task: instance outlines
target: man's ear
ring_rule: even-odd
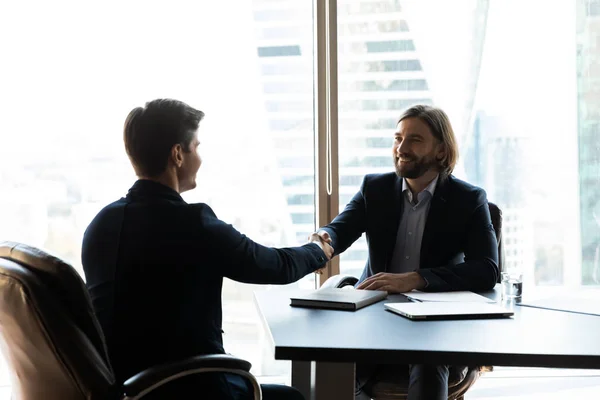
[[[444,159],[446,155],[446,149],[445,145],[440,143],[438,149],[438,153],[436,156],[436,160],[440,161]]]
[[[176,166],[179,168],[182,166],[183,162],[183,149],[181,145],[182,144],[177,144],[172,147],[171,152],[171,157],[174,164]]]

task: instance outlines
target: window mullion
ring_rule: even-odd
[[[316,220],[317,226],[322,226],[328,223],[338,214],[339,206],[338,136],[338,92],[337,69],[337,0],[315,0],[315,69],[315,125],[316,137],[315,146],[316,155],[315,159],[316,181]],[[330,261],[319,278],[319,286],[330,276],[339,274],[339,256]]]

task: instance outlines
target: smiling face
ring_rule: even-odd
[[[427,172],[431,170],[439,171],[439,161],[444,155],[442,142],[435,138],[427,124],[419,118],[413,117],[409,117],[399,122],[394,136],[393,151],[393,158],[396,172],[399,177],[403,177],[409,179],[416,179],[422,176]]]

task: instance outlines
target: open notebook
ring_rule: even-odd
[[[354,311],[379,301],[387,297],[387,292],[383,291],[331,288],[326,289],[320,289],[308,292],[304,294],[291,297],[291,306],[334,309]]]

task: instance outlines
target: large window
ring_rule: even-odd
[[[135,179],[122,144],[122,125],[130,109],[154,98],[173,97],[205,111],[206,117],[199,127],[200,153],[203,159],[196,190],[183,194],[188,202],[207,202],[220,218],[263,245],[281,247],[303,244],[314,229],[314,147],[312,73],[312,3],[298,1],[292,13],[277,13],[277,22],[262,20],[268,9],[244,0],[223,2],[176,1],[171,3],[142,1],[98,2],[61,1],[7,2],[0,7],[0,36],[13,39],[2,41],[0,74],[0,164],[1,216],[0,237],[46,248],[66,259],[81,273],[80,257],[82,234],[93,216],[104,206],[126,194]],[[287,374],[287,362],[275,363],[264,341],[264,332],[254,305],[253,291],[270,288],[225,281],[223,289],[224,338],[226,351],[253,362],[253,373],[260,376]],[[294,24],[307,40],[266,38],[275,26],[288,27]],[[293,81],[267,72],[283,70],[291,64],[297,71]],[[312,274],[294,286],[313,288],[316,280]],[[286,83],[295,85],[293,95],[282,91]],[[298,107],[285,107],[292,101]]]

